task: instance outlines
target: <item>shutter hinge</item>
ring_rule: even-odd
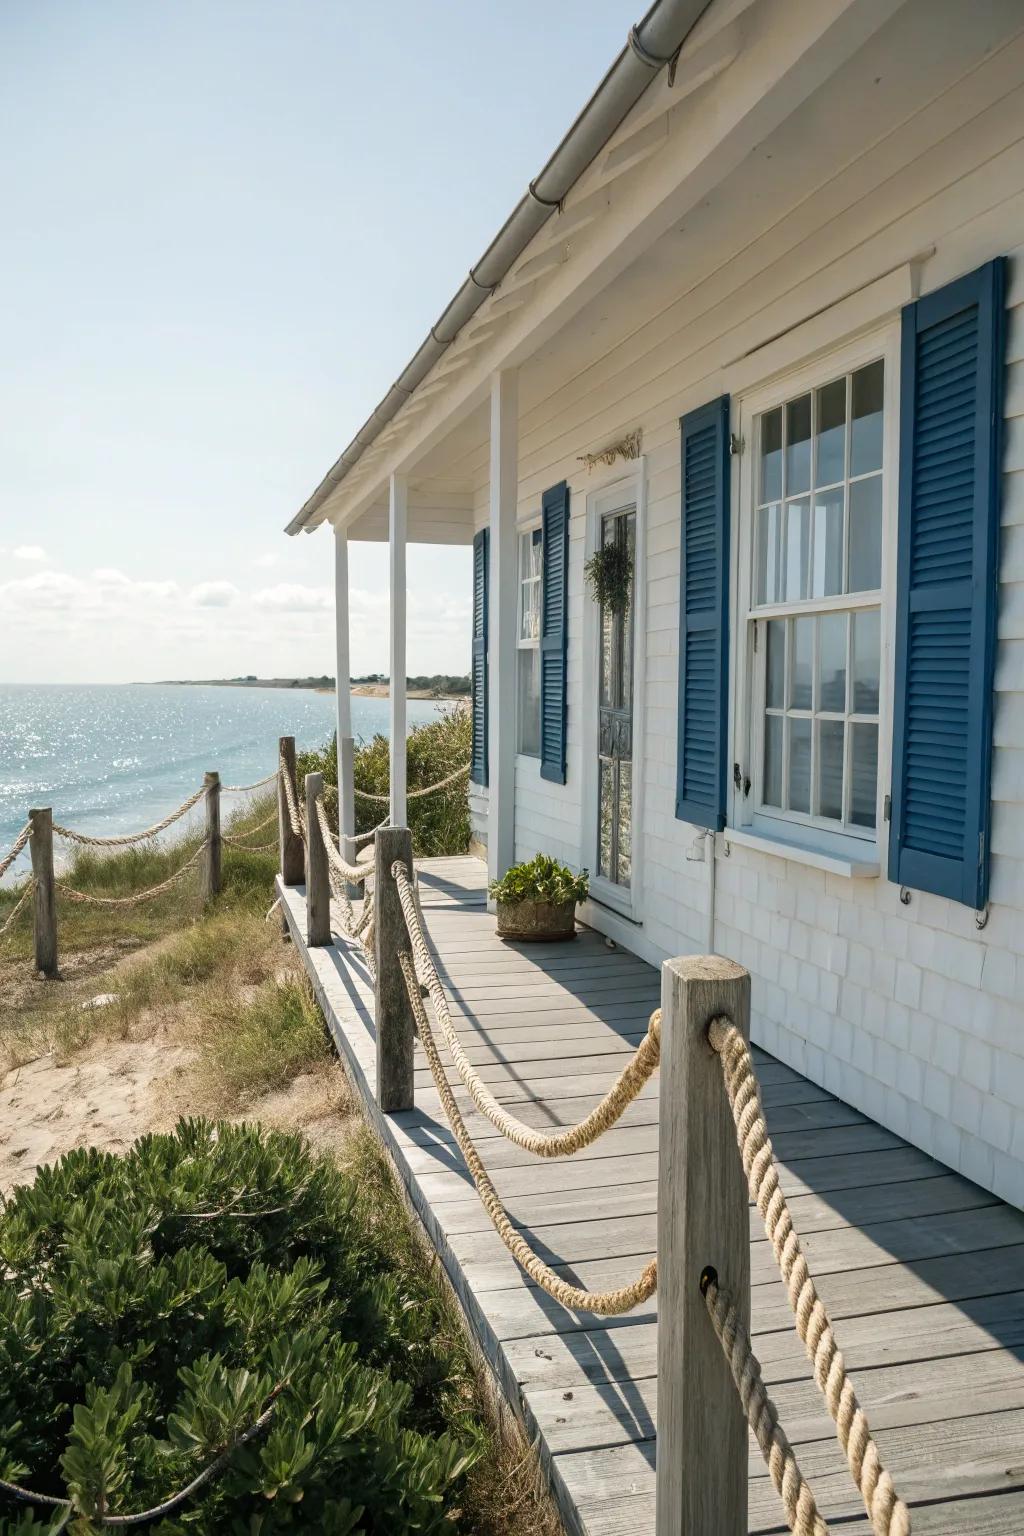
[[[741,456],[745,448],[745,442],[743,438],[735,433],[730,433],[729,450],[731,458]]]
[[[883,802],[883,820],[887,822],[891,821],[891,794],[885,794]]]

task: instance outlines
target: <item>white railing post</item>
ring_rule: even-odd
[[[51,979],[58,976],[57,918],[53,850],[52,809],[31,809],[27,815],[31,824],[30,849],[33,876],[34,954],[36,969]]]
[[[391,1113],[414,1108],[413,1039],[413,1015],[398,954],[412,951],[392,866],[398,859],[405,864],[410,880],[414,878],[412,835],[406,828],[383,828],[375,833],[374,911],[376,1068],[378,1105],[383,1111]]]
[[[673,959],[663,964],[659,1123],[658,1256],[658,1413],[655,1536],[747,1536],[748,1429],[730,1371],[705,1306],[700,1277],[712,1269],[748,1328],[750,1311],[750,1234],[748,1197],[719,1058],[706,1039],[709,1021],[724,1014],[749,1039],[750,977],[741,966],[714,955]]]
[[[337,733],[336,737],[339,843],[340,854],[350,864],[356,863],[358,849],[355,840],[354,763],[354,741],[352,736],[351,703],[348,537],[345,529],[335,528],[336,686]],[[361,894],[356,886],[347,884],[347,893],[351,899]]]
[[[218,772],[207,772],[204,777],[205,793],[205,830],[206,842],[201,862],[201,893],[204,903],[220,893],[222,885],[222,847],[220,805],[221,784]]]
[[[323,777],[320,772],[305,775],[305,797],[307,830],[305,871],[307,928],[307,943],[312,947],[331,943],[330,889],[327,854],[317,811],[317,801],[323,791]]]

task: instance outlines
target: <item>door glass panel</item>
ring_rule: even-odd
[[[854,722],[851,726],[851,803],[850,821],[857,826],[874,829],[876,824],[878,725]]]
[[[788,722],[789,738],[789,809],[808,815],[810,808],[811,762],[811,720],[807,718],[792,718]]]
[[[819,726],[818,779],[819,815],[841,820],[843,803],[843,766],[845,727],[843,721],[821,720]]]
[[[846,614],[827,614],[819,618],[819,709],[828,712],[844,713],[846,706],[846,665],[847,619]]]
[[[619,803],[618,808],[619,822],[617,879],[619,884],[629,886],[631,877],[631,820],[632,798],[632,764],[626,760],[621,760],[619,764]]]
[[[790,707],[794,709],[812,709],[813,644],[815,619],[810,618],[792,620],[792,649]]]
[[[810,490],[811,431],[811,396],[808,394],[786,404],[786,450],[785,459],[786,475],[785,494],[790,497]]]
[[[614,795],[614,764],[609,760],[601,759],[599,765],[599,828],[598,851],[598,873],[609,879],[613,855]]]
[[[852,377],[852,414],[850,475],[854,476],[880,469],[882,464],[884,384],[884,361],[878,360],[855,372]]]

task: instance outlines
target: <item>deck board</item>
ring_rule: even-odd
[[[947,1169],[784,1065],[754,1049],[781,1178],[818,1284],[896,1484],[912,1506],[916,1536],[1007,1536],[1024,1531],[1024,1215]],[[530,1282],[501,1245],[480,1205],[417,1047],[415,1111],[381,1118],[373,1102],[375,1060],[372,997],[363,957],[344,941],[310,952],[301,941],[305,894],[300,887],[284,892],[285,913],[343,1055],[505,1392],[539,1442],[568,1530],[575,1536],[649,1536],[653,1531],[657,1393],[657,1296],[625,1317],[606,1319],[568,1312]],[[660,992],[657,971],[585,930],[574,945],[504,946],[486,909],[484,866],[469,858],[424,861],[419,872],[420,897],[461,1042],[493,1094],[533,1127],[554,1128],[573,1123],[594,1107],[642,1037]],[[651,1082],[607,1135],[569,1160],[540,1160],[502,1138],[473,1105],[445,1051],[441,1052],[467,1124],[513,1220],[559,1273],[597,1289],[633,1280],[654,1250],[657,1200],[658,1084]],[[752,1329],[767,1381],[826,1517],[858,1536],[868,1528],[809,1371],[757,1212],[751,1211]],[[749,1532],[770,1536],[785,1529],[780,1506],[752,1443]]]

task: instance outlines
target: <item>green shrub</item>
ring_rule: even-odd
[[[469,761],[472,733],[470,712],[463,707],[454,707],[443,711],[436,720],[413,728],[407,739],[407,785],[410,792],[438,783]],[[467,774],[439,792],[408,801],[408,815],[416,857],[464,854],[469,847],[470,829]],[[387,797],[390,779],[388,738],[380,733],[355,750],[353,776],[356,789]],[[325,782],[325,801],[332,826],[337,830],[337,757],[336,738],[323,751],[300,754],[296,773],[300,784],[306,772],[322,771]],[[356,795],[356,833],[369,831],[387,814],[387,801],[371,801]]]
[[[450,1406],[465,1398],[465,1385],[440,1343],[438,1302],[389,1257],[387,1239],[361,1214],[352,1178],[310,1155],[299,1138],[242,1126],[183,1120],[173,1135],[144,1137],[123,1158],[88,1148],[70,1153],[16,1193],[0,1213],[0,1264],[8,1273],[0,1295],[0,1476],[42,1494],[71,1498],[78,1512],[71,1532],[100,1530],[99,1515],[148,1511],[177,1494],[209,1467],[215,1474],[147,1527],[158,1536],[270,1536],[279,1532],[437,1536],[460,1529],[456,1497],[480,1444],[470,1424]],[[34,1514],[0,1491],[0,1532],[44,1532],[63,1512],[33,1505]]]
[[[492,882],[489,893],[495,900],[511,904],[527,900],[536,900],[559,904],[565,902],[579,903],[587,898],[589,887],[588,873],[584,871],[578,876],[572,870],[547,855],[539,854],[532,861],[511,867],[500,881]]]

